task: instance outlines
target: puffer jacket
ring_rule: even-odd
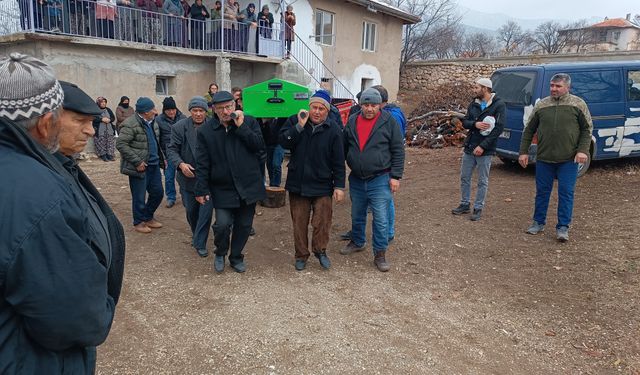
[[[145,176],[145,172],[138,172],[136,168],[142,162],[148,162],[149,158],[149,152],[147,136],[143,120],[138,114],[134,114],[123,123],[116,146],[121,155],[121,163],[120,167],[121,173],[130,176],[142,178]],[[156,141],[158,145],[158,150],[160,162],[159,163],[160,167],[164,169],[165,165],[165,158],[160,141],[160,131],[159,126],[155,120],[152,125],[154,130]]]

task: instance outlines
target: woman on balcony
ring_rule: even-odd
[[[96,5],[97,36],[103,38],[114,39],[115,33],[114,26],[115,18],[117,14],[117,8],[115,0],[97,0]]]
[[[285,40],[287,53],[286,54],[286,58],[289,59],[291,50],[292,43],[295,37],[294,31],[294,27],[296,24],[296,17],[293,11],[293,5],[288,5],[284,14],[285,24],[286,24],[285,29]]]
[[[182,19],[184,10],[179,0],[164,0],[162,11],[168,15],[164,17],[164,27],[166,31],[165,40],[168,46],[181,46],[182,36],[181,17]]]
[[[191,19],[192,41],[192,48],[199,49],[203,49],[203,45],[205,28],[205,21],[211,16],[204,5],[203,6],[202,0],[196,0],[194,4],[191,7],[190,11]]]

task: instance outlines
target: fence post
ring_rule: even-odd
[[[225,25],[224,12],[221,16],[220,20],[221,22],[220,27],[221,31],[220,35],[221,37],[220,44],[221,52],[224,52],[225,31]]]
[[[35,31],[35,17],[34,13],[35,11],[34,6],[34,2],[32,1],[27,1],[28,7],[29,26],[26,28],[31,31]],[[22,1],[26,1],[24,0],[19,0]]]

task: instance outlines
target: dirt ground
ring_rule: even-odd
[[[552,202],[546,233],[534,237],[524,233],[532,214],[534,191],[534,171],[505,166],[496,160],[492,170],[488,201],[482,221],[476,222],[449,214],[458,201],[458,173],[461,149],[408,150],[405,178],[397,195],[397,236],[387,255],[393,266],[389,273],[380,273],[373,267],[371,249],[351,256],[340,256],[338,233],[349,229],[350,204],[336,204],[329,253],[334,266],[325,272],[312,257],[305,272],[294,271],[291,226],[288,208],[274,209],[260,208],[254,224],[258,234],[246,246],[247,273],[239,275],[228,268],[220,276],[213,273],[212,256],[200,259],[190,245],[190,238],[182,206],[160,208],[156,217],[166,225],[149,236],[131,231],[130,196],[126,178],[118,173],[118,165],[95,160],[81,164],[117,212],[127,230],[127,256],[124,288],[110,336],[98,350],[98,374],[640,374],[640,210],[640,161],[596,162],[589,173],[578,182],[570,243],[560,244],[554,239],[555,206]]]

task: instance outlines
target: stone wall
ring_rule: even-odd
[[[441,64],[418,65],[409,65],[402,74],[400,80],[400,90],[403,95],[411,95],[411,93],[423,91],[433,91],[443,85],[449,84],[453,82],[472,82],[479,77],[490,77],[495,70],[502,67],[509,66],[505,64],[481,64],[465,65],[457,63],[439,63]]]
[[[528,56],[473,59],[463,59],[420,61],[408,64],[400,78],[400,95],[405,97],[437,89],[442,85],[454,82],[472,82],[479,77],[489,77],[496,69],[510,66],[543,64],[548,63],[561,63],[607,61],[640,60],[640,51],[618,51],[614,52],[604,52],[580,54],[534,55]]]

